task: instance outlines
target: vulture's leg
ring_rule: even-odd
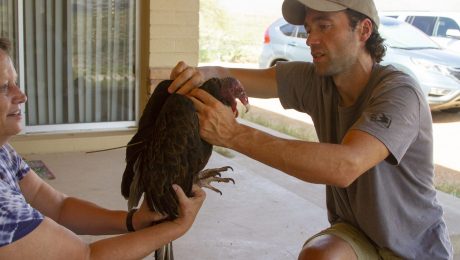
[[[230,168],[233,172],[233,168],[229,166],[225,166],[225,167],[218,168],[208,169],[201,171],[198,175],[198,179],[197,184],[202,187],[205,187],[221,194],[222,196],[222,192],[216,188],[211,185],[211,182],[223,182],[227,183],[232,182],[235,184],[235,181],[231,178],[221,178],[221,172],[226,171]]]

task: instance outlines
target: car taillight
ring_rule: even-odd
[[[269,29],[267,28],[264,34],[264,44],[269,44],[270,42],[270,40]]]

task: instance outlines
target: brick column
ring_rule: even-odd
[[[151,0],[150,5],[150,51],[149,66],[152,68],[172,68],[178,61],[182,60],[193,66],[198,65],[199,45],[199,0]]]
[[[148,93],[151,94],[158,83],[165,79],[169,79],[171,69],[176,65],[178,61],[184,61],[190,65],[195,66],[198,64],[199,47],[199,0],[150,0],[150,34],[149,47],[150,51],[149,60],[149,80]]]

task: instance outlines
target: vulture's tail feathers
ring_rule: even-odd
[[[158,189],[172,189],[168,191],[164,190],[160,195],[160,192],[153,192],[150,190],[146,190],[145,195],[145,199],[146,199],[150,209],[156,212],[169,216],[169,219],[175,219],[178,215],[178,203],[171,185],[166,184],[165,187],[158,187]]]
[[[143,192],[143,188],[141,186],[142,184],[140,180],[141,176],[140,177],[141,173],[139,169],[139,162],[141,157],[139,157],[136,161],[134,167],[134,176],[130,186],[130,190],[128,200],[128,209],[132,209],[132,208],[137,206],[138,205]]]
[[[160,112],[163,106],[170,94],[167,89],[173,80],[164,80],[158,84],[148,101],[139,121],[138,131],[129,142],[126,151],[126,167],[122,177],[121,192],[125,198],[131,197],[129,193],[134,176],[134,165],[137,159],[146,148],[146,144],[134,145],[134,144],[150,140],[153,127]]]
[[[126,199],[130,197],[130,191],[134,176],[134,166],[136,162],[139,155],[145,148],[144,140],[141,140],[136,134],[133,138],[128,144],[126,148],[126,160],[127,164],[124,171],[122,178],[121,187],[121,193]]]
[[[173,249],[172,242],[170,242],[170,243],[166,245],[155,251],[155,259],[158,260],[173,260],[174,258],[173,253]]]

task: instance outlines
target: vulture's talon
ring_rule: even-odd
[[[206,169],[202,171],[198,174],[198,179],[202,180],[203,179],[207,179],[211,177],[217,177],[215,176],[221,177],[221,172],[226,171],[230,168],[233,172],[233,168],[229,166],[226,166],[224,167],[210,169]]]
[[[234,179],[230,178],[222,178],[220,172],[229,170],[230,168],[233,172],[233,168],[229,166],[224,167],[211,169],[207,169],[202,171],[198,174],[198,178],[197,183],[200,187],[204,187],[212,190],[222,195],[222,192],[216,188],[211,185],[212,182],[218,182],[218,183],[222,182],[227,183],[232,182],[234,185],[235,183]]]

